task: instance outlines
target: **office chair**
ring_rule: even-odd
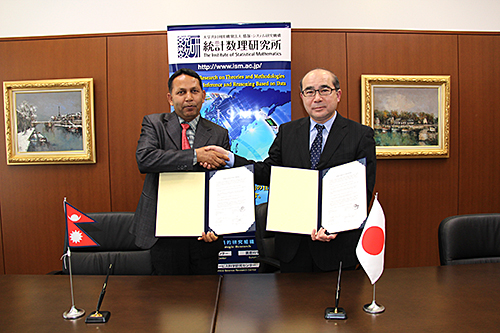
[[[449,217],[443,220],[440,224],[438,234],[440,261],[441,265],[453,265],[462,264],[485,263],[500,262],[500,214],[472,214],[470,215],[461,215]]]
[[[267,203],[263,203],[255,207],[256,228],[255,234],[255,238],[259,254],[255,261],[260,263],[258,273],[271,273],[278,272],[280,268],[280,264],[275,254],[275,241],[274,232],[266,231],[267,217]]]
[[[129,229],[133,221],[134,212],[106,212],[102,213],[91,213],[85,214],[97,222],[79,225],[89,236],[97,242],[100,246],[96,247],[78,248],[71,248],[71,266],[73,274],[98,275],[106,275],[111,262],[113,266],[111,274],[120,275],[148,275],[152,274],[153,270],[151,261],[150,250],[143,250],[135,245],[135,236],[129,233]],[[62,274],[69,274],[68,267],[64,264]],[[67,240],[66,238],[64,251],[66,252],[67,248]]]

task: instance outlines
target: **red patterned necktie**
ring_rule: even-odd
[[[186,134],[187,130],[190,126],[189,124],[185,123],[181,123],[182,131],[182,150],[189,149],[191,148],[189,141]]]

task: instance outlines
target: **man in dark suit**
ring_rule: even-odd
[[[316,69],[307,73],[300,82],[301,98],[308,117],[289,122],[280,126],[278,134],[269,150],[268,157],[262,162],[249,161],[231,153],[229,165],[237,166],[252,163],[255,167],[255,183],[269,186],[271,166],[280,166],[302,168],[325,169],[357,160],[366,157],[367,201],[370,202],[375,184],[376,164],[374,133],[371,128],[342,117],[336,110],[342,94],[337,77],[328,70]],[[344,268],[355,268],[358,263],[355,253],[355,249],[362,230],[349,231],[336,234],[330,234],[322,228],[318,231],[313,230],[310,236],[286,233],[276,233],[275,243],[276,253],[279,258],[282,272],[327,271],[338,269],[341,260]],[[320,156],[316,166],[311,165],[311,153],[315,149]],[[320,131],[321,145],[317,147],[314,142],[318,133],[317,124],[324,126]]]
[[[156,274],[217,274],[218,253],[223,247],[222,240],[212,233],[202,233],[201,237],[155,237],[156,216],[159,173],[173,171],[205,171],[199,163],[205,163],[212,168],[223,167],[228,155],[205,147],[213,144],[229,150],[229,139],[227,130],[201,117],[200,112],[205,96],[200,76],[194,71],[187,69],[180,69],[170,77],[168,84],[169,90],[167,97],[170,105],[174,107],[174,113],[152,114],[144,117],[140,136],[136,152],[136,157],[140,173],[147,173],[134,218],[134,223],[130,230],[136,237],[136,245],[145,249],[151,248],[153,268]],[[186,128],[183,135],[183,123]]]

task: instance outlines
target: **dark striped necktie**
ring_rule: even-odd
[[[315,127],[317,131],[316,137],[315,138],[311,146],[310,152],[311,168],[312,169],[317,169],[317,165],[319,161],[321,155],[322,147],[323,136],[322,133],[323,129],[325,128],[324,125],[316,124]]]

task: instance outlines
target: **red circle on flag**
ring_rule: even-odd
[[[380,227],[375,226],[368,228],[365,232],[363,236],[362,244],[363,248],[367,253],[372,255],[376,255],[380,254],[383,249],[384,245],[384,231]]]

